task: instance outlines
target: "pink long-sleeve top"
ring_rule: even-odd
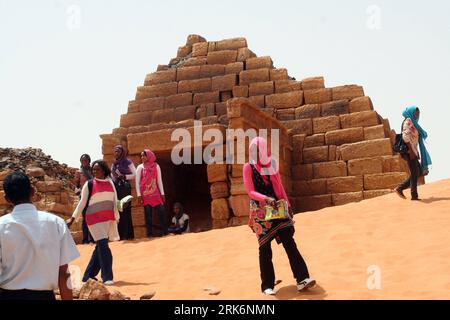
[[[261,203],[262,206],[268,196],[255,191],[252,173],[252,169],[249,163],[246,163],[243,168],[243,174],[244,184],[247,192],[250,198]],[[263,179],[269,177],[273,187],[275,194],[279,200],[283,199],[287,201],[289,206],[290,206],[289,200],[283,186],[279,172],[275,174],[266,176],[263,176]]]

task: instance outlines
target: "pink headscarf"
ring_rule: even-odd
[[[264,138],[258,136],[253,139],[250,143],[249,150],[249,159],[251,164],[255,166],[255,167],[262,176],[267,175],[275,175],[278,171],[278,163],[272,158],[270,149],[267,142]]]
[[[152,179],[156,178],[157,171],[156,162],[156,157],[154,153],[150,150],[145,148],[144,152],[147,158],[147,161],[143,163],[144,168],[143,168],[141,181],[140,182],[141,188],[149,183]]]

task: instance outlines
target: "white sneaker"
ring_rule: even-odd
[[[310,278],[307,278],[301,281],[302,282],[297,283],[297,289],[298,291],[302,291],[315,286],[316,285],[316,281],[315,280]]]
[[[266,295],[276,295],[276,293],[273,289],[269,288],[263,291],[265,292],[262,292]]]
[[[114,281],[110,280],[107,281],[103,283],[106,287],[107,286],[114,285]]]

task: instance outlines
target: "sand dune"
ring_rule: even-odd
[[[274,297],[264,297],[259,290],[258,248],[255,236],[247,226],[217,230],[201,233],[150,240],[112,243],[116,288],[133,299],[150,290],[156,290],[156,299],[450,299],[450,179],[419,187],[419,192],[423,202],[404,201],[393,194],[344,206],[328,208],[315,212],[295,215],[296,227],[295,239],[308,265],[311,274],[318,282],[318,286],[306,293],[297,293],[287,257],[282,247],[272,243],[276,276],[283,281],[276,287],[278,294]],[[73,263],[84,271],[94,246],[85,245],[78,247],[83,256]],[[380,271],[381,289],[369,289],[367,284],[376,287],[376,277],[367,273],[370,267]],[[212,297],[202,289],[209,286],[220,288],[221,294]]]

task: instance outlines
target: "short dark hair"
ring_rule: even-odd
[[[107,163],[103,160],[97,160],[93,162],[91,167],[93,170],[93,167],[97,164],[98,164],[104,173],[106,178],[107,177],[110,176],[111,172],[111,171]]]
[[[6,196],[8,200],[14,204],[14,205],[18,203],[31,200],[32,186],[30,180],[26,174],[20,171],[17,171],[12,173],[6,177],[3,183],[3,188]]]
[[[88,154],[84,154],[83,155],[82,154],[80,158],[80,162],[84,159],[82,158],[86,158],[89,162],[90,164],[91,160],[91,159],[89,155]]]

